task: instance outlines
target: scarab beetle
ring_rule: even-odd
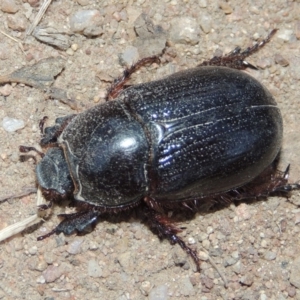
[[[269,91],[253,77],[239,70],[251,66],[243,60],[266,43],[276,31],[272,31],[266,39],[243,52],[238,48],[224,57],[215,57],[195,68],[176,73],[164,79],[124,88],[124,83],[137,65],[126,71],[124,77],[115,82],[108,95],[116,99],[96,106],[79,114],[57,119],[54,126],[46,128],[41,144],[50,148],[39,163],[36,170],[38,183],[47,199],[51,201],[68,196],[78,208],[78,213],[63,216],[64,220],[51,232],[38,239],[43,239],[52,234],[62,232],[66,234],[85,232],[89,226],[94,224],[102,213],[117,212],[137,206],[141,206],[151,225],[161,237],[166,237],[173,243],[177,243],[191,255],[199,269],[199,262],[196,252],[187,246],[177,234],[178,230],[164,214],[164,209],[176,207],[194,209],[207,202],[226,202],[254,197],[267,196],[271,193],[280,191],[287,192],[300,186],[288,184],[288,170],[284,173],[278,173],[274,168],[274,162],[281,148],[283,130],[281,113]]]

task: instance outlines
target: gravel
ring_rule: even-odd
[[[10,132],[14,132],[20,129],[24,128],[25,124],[23,120],[11,118],[9,117],[4,117],[2,121],[2,126],[5,131]]]
[[[55,99],[49,99],[43,91],[21,84],[0,85],[0,121],[7,117],[27,124],[12,133],[0,125],[0,198],[35,184],[35,164],[33,158],[21,163],[18,150],[19,145],[37,146],[41,136],[38,127],[39,122],[46,114],[49,118],[45,126],[52,124],[57,117],[79,112],[100,102],[113,79],[122,74],[123,65],[129,65],[148,50],[156,54],[168,45],[161,65],[154,64],[137,72],[129,84],[135,84],[163,77],[176,71],[192,67],[216,54],[227,53],[239,46],[244,48],[252,45],[253,41],[265,36],[275,27],[279,31],[267,46],[247,60],[260,70],[246,70],[270,90],[281,108],[284,121],[284,138],[280,166],[281,171],[291,164],[290,182],[300,180],[300,147],[299,130],[300,108],[300,55],[300,5],[298,1],[275,0],[269,3],[256,0],[236,1],[188,1],[184,0],[158,1],[122,1],[66,0],[52,2],[40,24],[41,28],[53,28],[56,35],[52,39],[65,35],[68,47],[57,48],[29,36],[22,46],[4,35],[0,34],[0,54],[1,76],[49,57],[63,57],[66,63],[63,72],[56,76],[54,87],[67,91],[78,110],[75,110]],[[219,299],[300,299],[300,264],[299,257],[300,239],[299,192],[294,192],[290,202],[284,198],[274,197],[264,201],[246,202],[203,215],[180,216],[181,237],[197,250],[202,261],[200,274],[196,272],[193,261],[177,246],[173,246],[154,235],[134,211],[121,216],[113,216],[98,223],[94,231],[83,237],[58,235],[37,243],[36,238],[52,229],[59,221],[57,214],[66,212],[65,206],[55,206],[51,215],[46,221],[0,244],[0,298],[9,299],[196,299],[206,300]],[[23,41],[25,33],[37,12],[37,0],[19,1],[1,1],[0,16],[4,31],[15,39]],[[35,195],[0,203],[0,229],[35,214]],[[228,284],[226,289],[220,272],[226,277]],[[210,258],[219,270],[211,265]]]

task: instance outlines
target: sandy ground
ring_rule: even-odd
[[[292,278],[297,275],[297,260],[300,244],[300,210],[284,198],[273,197],[267,200],[249,204],[233,205],[211,214],[199,215],[182,221],[181,226],[186,228],[181,235],[199,250],[206,249],[214,262],[227,279],[229,285],[226,290],[223,280],[208,261],[203,262],[201,273],[195,273],[193,262],[177,247],[172,246],[166,241],[161,241],[142,223],[134,212],[127,217],[109,219],[99,223],[93,233],[80,237],[53,236],[41,242],[37,242],[36,238],[54,227],[58,222],[57,214],[69,209],[56,206],[50,219],[26,232],[15,236],[0,244],[0,299],[234,299],[300,299],[300,282]],[[196,45],[171,43],[171,53],[177,54],[164,65],[144,69],[135,76],[133,82],[145,82],[185,68],[193,67],[204,59],[211,58],[218,48],[226,53],[238,46],[246,47],[252,44],[255,38],[264,37],[274,28],[278,28],[279,32],[266,47],[248,60],[262,69],[255,71],[248,71],[271,91],[281,108],[284,120],[284,141],[280,166],[284,169],[289,162],[291,166],[291,182],[300,180],[300,143],[299,132],[300,104],[299,99],[300,61],[299,50],[300,44],[299,1],[276,0],[267,2],[256,0],[242,2],[234,0],[228,2],[175,0],[169,1],[83,1],[57,0],[52,3],[41,24],[68,29],[70,16],[77,11],[85,9],[99,9],[103,15],[103,35],[92,38],[78,34],[70,36],[73,51],[61,51],[30,37],[24,45],[23,53],[18,44],[0,34],[0,52],[1,76],[24,66],[33,64],[42,58],[62,56],[66,61],[66,68],[57,78],[53,86],[75,93],[78,112],[94,105],[103,95],[109,83],[100,79],[117,77],[122,71],[118,56],[136,39],[133,29],[133,19],[141,13],[146,13],[155,24],[161,26],[167,34],[175,17],[193,17],[200,24],[209,26],[208,33],[199,28],[199,41]],[[26,127],[13,133],[7,132],[0,126],[0,196],[16,193],[26,187],[35,186],[35,166],[33,160],[19,162],[18,145],[38,145],[40,137],[38,122],[46,114],[49,118],[47,124],[51,124],[55,118],[75,112],[70,107],[56,100],[46,100],[43,91],[21,84],[12,84],[7,96],[0,95],[0,121],[6,116],[23,120]],[[0,203],[0,229],[35,213],[35,194]],[[30,20],[26,19],[24,1],[15,2],[19,10],[15,15],[0,11],[1,29],[21,41],[25,37],[24,29],[14,30],[7,26],[13,21],[28,27],[38,8],[34,8]],[[279,53],[289,64],[274,62]],[[299,201],[299,192],[294,192],[292,201]],[[117,12],[126,13],[124,19],[119,20]],[[208,24],[205,17],[212,21]]]

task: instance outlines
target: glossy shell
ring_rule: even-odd
[[[74,117],[58,138],[59,146],[63,149],[66,162],[75,186],[74,195],[75,199],[104,207],[123,207],[135,203],[148,196],[160,202],[169,201],[181,201],[219,194],[244,185],[256,177],[273,162],[280,150],[282,139],[282,119],[279,109],[271,95],[265,87],[252,77],[244,72],[222,67],[199,67],[171,75],[164,79],[130,87],[122,92],[117,99],[94,107]],[[41,187],[46,186],[39,170],[38,180]],[[58,191],[54,183],[51,188]]]

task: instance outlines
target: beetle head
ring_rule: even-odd
[[[48,197],[55,198],[61,198],[72,193],[74,189],[74,185],[68,169],[68,166],[64,156],[63,150],[57,147],[53,147],[48,150],[46,154],[37,166],[36,170],[36,174],[38,182],[44,192],[45,197],[49,199],[46,200],[55,200]]]

